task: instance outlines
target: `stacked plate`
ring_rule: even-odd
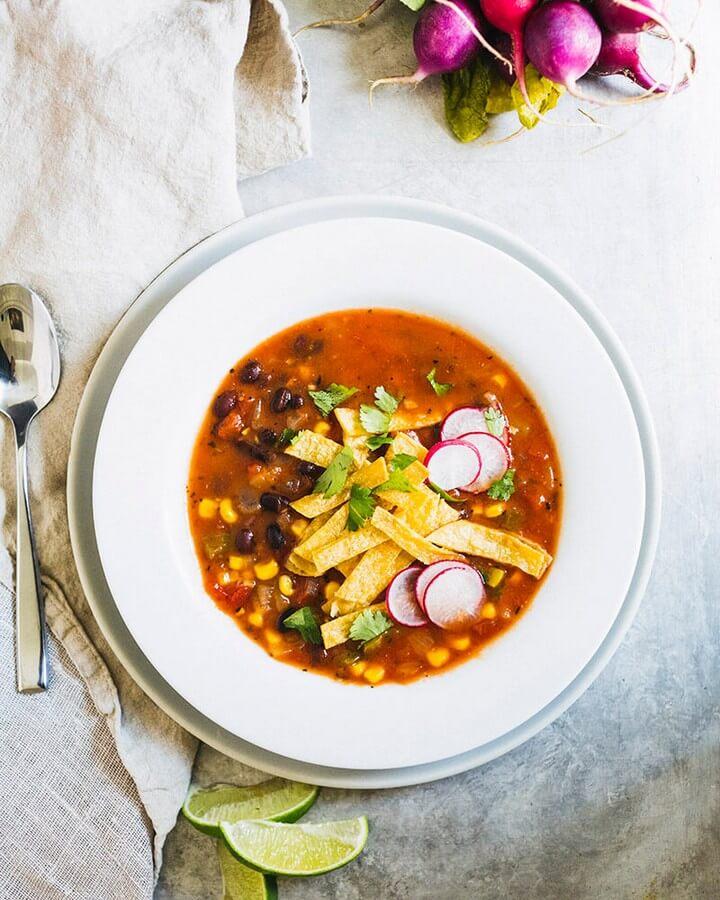
[[[340,198],[281,208],[233,225],[191,249],[154,280],[123,318],[102,353],[86,389],[75,426],[68,481],[71,536],[81,579],[93,611],[110,645],[140,686],[173,718],[204,741],[252,766],[299,781],[354,788],[393,787],[441,778],[481,764],[522,743],[563,712],[599,674],[629,627],[645,588],[657,540],[660,494],[657,450],[646,402],[624,351],[596,309],[566,277],[515,238],[480,220],[437,206],[405,200]],[[498,350],[533,388],[555,435],[564,472],[565,514],[556,561],[528,613],[505,635],[466,664],[434,678],[374,690],[338,683],[276,663],[242,635],[205,595],[188,528],[185,489],[191,448],[208,399],[229,367],[263,339],[295,321],[337,308],[385,306],[434,315],[458,324]]]

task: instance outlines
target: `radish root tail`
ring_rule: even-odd
[[[418,71],[411,75],[401,76],[394,76],[377,79],[370,84],[368,97],[370,106],[372,107],[374,91],[381,85],[387,84],[404,85],[410,85],[417,86],[425,77],[424,73]]]
[[[384,4],[385,0],[375,0],[366,9],[357,16],[345,19],[330,18],[309,23],[303,26],[294,33],[292,37],[296,37],[304,32],[311,29],[320,28],[342,26],[360,26],[375,12]]]

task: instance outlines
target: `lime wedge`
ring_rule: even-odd
[[[277,900],[277,885],[274,877],[263,874],[247,867],[236,860],[223,841],[217,841],[218,854],[223,880],[223,900]]]
[[[240,821],[234,824],[222,823],[222,833],[231,851],[241,862],[266,873],[293,876],[308,876],[321,874],[342,867],[358,856],[366,844],[368,833],[368,821],[363,816],[355,819],[318,824],[283,824],[264,820]]]
[[[234,823],[243,819],[265,819],[274,821],[293,822],[302,816],[313,804],[318,794],[318,788],[307,784],[291,782],[279,778],[275,778],[258,785],[244,787],[227,784],[219,784],[206,789],[195,787],[190,789],[182,809],[183,814],[194,826],[205,833],[220,836],[220,822]]]

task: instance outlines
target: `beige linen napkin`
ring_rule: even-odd
[[[239,0],[0,0],[0,281],[22,281],[47,299],[62,340],[63,378],[56,400],[38,417],[30,436],[31,493],[42,568],[48,576],[48,621],[53,634],[51,689],[43,696],[16,697],[12,692],[12,665],[2,670],[3,707],[0,722],[0,795],[4,824],[0,838],[0,897],[130,898],[148,896],[153,877],[148,820],[153,830],[156,867],[188,783],[196,742],[149,702],[118,663],[99,632],[81,591],[70,550],[65,503],[65,479],[71,429],[80,395],[97,354],[120,315],[152,277],[190,245],[242,216],[235,180],[299,158],[308,151],[302,70],[281,5],[269,0]],[[0,589],[0,654],[5,665],[12,662],[12,596]],[[11,445],[4,433],[2,486],[14,509]],[[0,547],[0,583],[12,587],[12,557]],[[12,555],[14,521],[9,514],[4,523],[6,544]]]

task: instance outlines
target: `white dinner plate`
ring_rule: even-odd
[[[584,298],[568,298],[511,256],[457,231],[398,218],[358,218],[382,201],[337,201],[332,219],[259,241],[229,256],[185,287],[152,323],[125,362],[108,402],[98,441],[92,492],[94,522],[102,563],[119,612],[150,664],[207,722],[273,753],[312,764],[364,771],[423,766],[493,744],[512,734],[514,745],[532,732],[524,723],[550,719],[586,686],[610,653],[629,622],[647,576],[657,528],[656,458],[645,406],[621,350]],[[557,562],[530,611],[508,634],[473,661],[449,673],[408,686],[389,685],[372,691],[300,672],[270,659],[244,636],[204,595],[187,528],[184,490],[189,453],[203,411],[225,369],[269,333],[317,311],[370,304],[415,309],[459,323],[495,347],[529,383],[544,408],[558,442],[565,480],[565,514]],[[513,241],[485,224],[427,205],[384,201],[399,216],[430,212],[471,225],[508,246]],[[348,218],[336,218],[344,202]],[[71,490],[78,472],[71,466]],[[652,502],[646,506],[646,479]],[[78,551],[76,520],[72,534]]]

